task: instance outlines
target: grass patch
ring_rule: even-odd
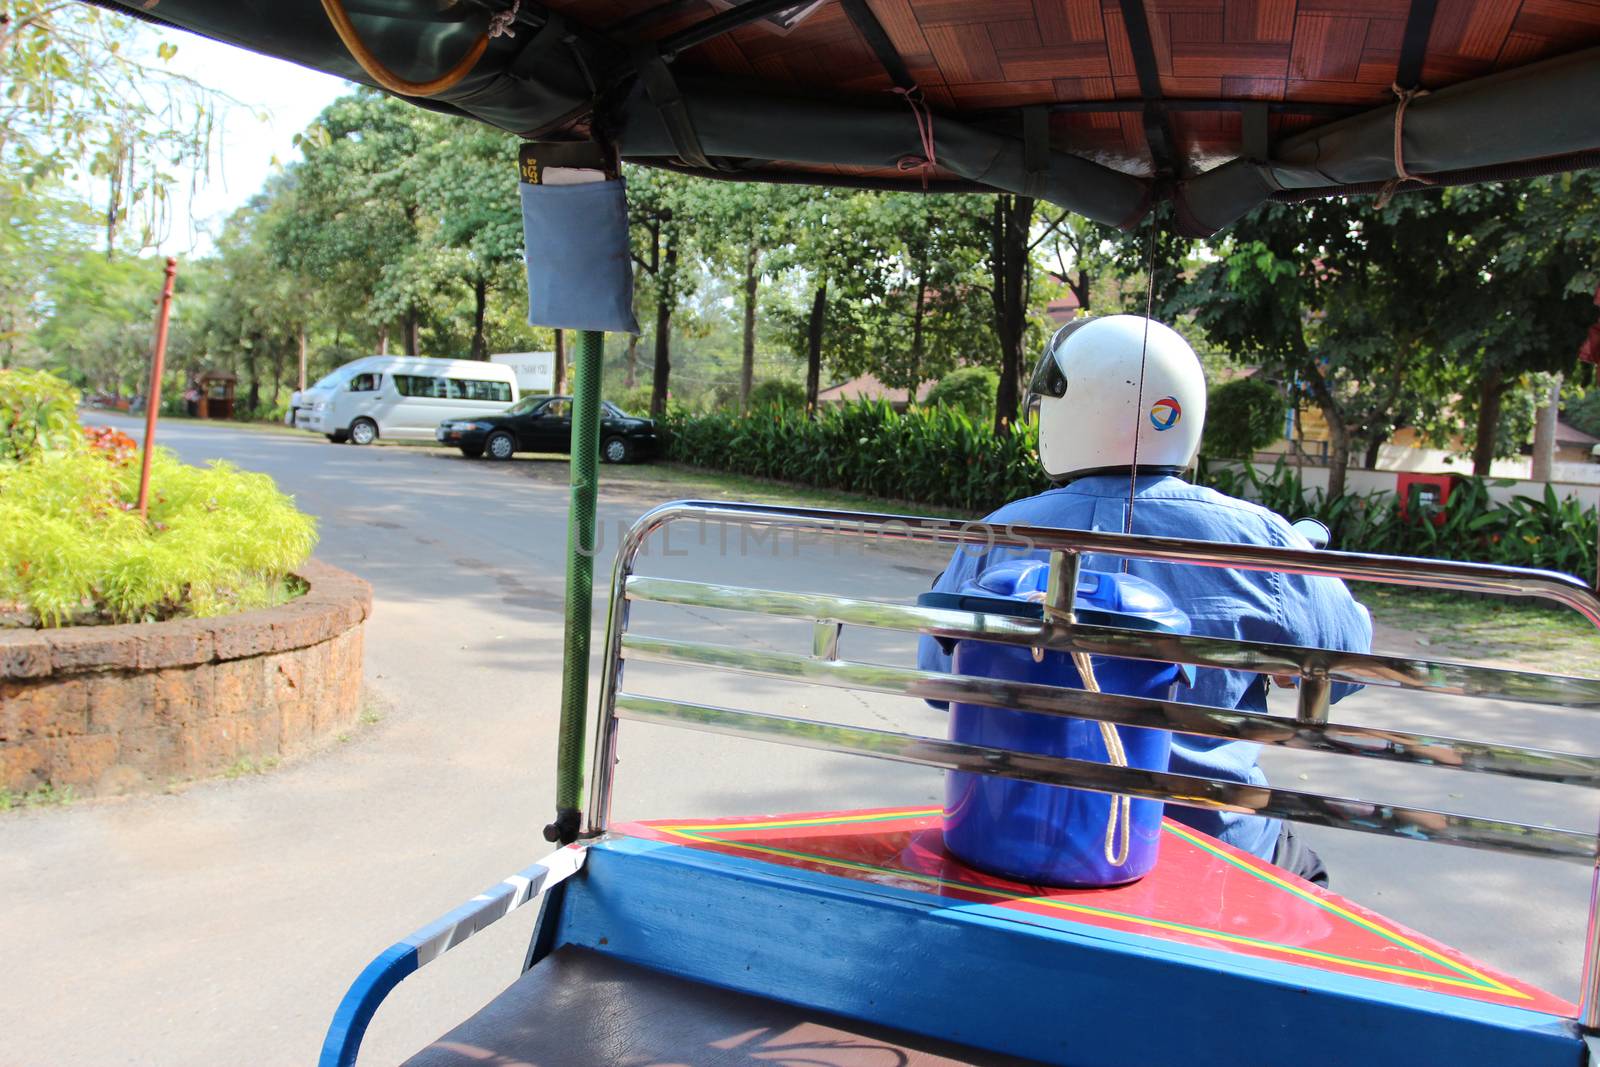
[[[1499,660],[1532,668],[1568,674],[1600,675],[1600,631],[1570,609],[1533,602],[1509,601],[1467,594],[1363,583],[1352,586],[1357,598],[1370,609],[1375,622],[1406,632],[1437,657]]]
[[[246,420],[202,418],[185,414],[164,414],[159,416],[159,425],[169,423],[292,434],[310,437],[309,432],[289,425],[279,420]],[[102,414],[136,418],[142,422],[144,418],[143,413],[135,415],[110,409],[84,409],[83,420],[92,423]],[[159,429],[156,439],[159,445]]]
[[[18,809],[30,809],[65,805],[76,799],[71,785],[57,789],[52,783],[47,783],[33,790],[19,793],[8,789],[0,789],[0,813]]]
[[[703,468],[658,462],[626,468],[621,472],[611,467],[602,468],[601,485],[671,487],[673,496],[871,512],[888,511],[909,514],[928,514],[927,506],[908,501],[885,499],[869,495],[822,489],[757,477],[709,471]],[[941,517],[981,517],[976,513],[965,513],[941,507],[936,513]]]
[[[247,757],[241,757],[221,773],[225,779],[232,780],[251,775],[263,774],[277,767],[279,763],[278,757],[268,757],[258,760]]]

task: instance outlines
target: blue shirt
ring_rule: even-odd
[[[1355,601],[1342,581],[1328,578],[1128,560],[1126,570],[1161,587],[1190,618],[1195,635],[1363,652],[1371,650],[1371,623],[1366,609]],[[1283,518],[1261,507],[1170,476],[1151,475],[1138,478],[1133,533],[1210,541],[1301,548],[1312,547]],[[986,519],[991,524],[1123,532],[1130,479],[1124,474],[1087,475],[1064,486],[1003,506]],[[1174,733],[1170,767],[1173,772],[1257,785],[1268,784],[1257,762],[1258,744]],[[1171,805],[1166,812],[1175,819],[1270,861],[1279,832],[1278,820]],[[1258,712],[1266,711],[1266,679],[1257,673],[1199,668],[1194,687],[1178,697],[1190,703]],[[967,544],[958,549],[934,589],[956,592],[990,565],[1020,557],[1047,558],[1049,552]],[[919,668],[949,672],[950,659],[930,637],[919,643]],[[1088,555],[1084,569],[1117,570],[1124,564],[1120,557]],[[1359,687],[1335,684],[1331,696],[1336,701]]]

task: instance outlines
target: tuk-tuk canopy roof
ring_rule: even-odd
[[[607,139],[628,160],[726,179],[1035,195],[1103,222],[1131,226],[1160,198],[1173,200],[1178,228],[1195,236],[1213,233],[1265,200],[1378,191],[1409,175],[1434,183],[1458,183],[1593,166],[1600,156],[1600,0],[742,0],[275,0],[271,4],[162,0],[146,7],[107,5],[399,94],[436,110],[466,115],[533,140]]]

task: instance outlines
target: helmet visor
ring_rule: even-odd
[[[1068,381],[1056,357],[1060,346],[1072,332],[1090,320],[1086,316],[1065,324],[1056,332],[1042,354],[1032,374],[1023,402],[1023,418],[1025,422],[1036,418],[1041,400],[1045,398],[1059,398],[1065,395],[1068,385]]]

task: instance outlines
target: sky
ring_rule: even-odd
[[[205,254],[228,214],[256,193],[273,169],[300,157],[292,141],[332,100],[353,88],[353,83],[278,60],[178,31],[151,27],[141,31],[152,54],[159,40],[177,45],[177,53],[166,66],[238,101],[237,106],[227,108],[209,172],[191,199],[187,172],[175,183],[172,224],[158,251],[180,256]]]

